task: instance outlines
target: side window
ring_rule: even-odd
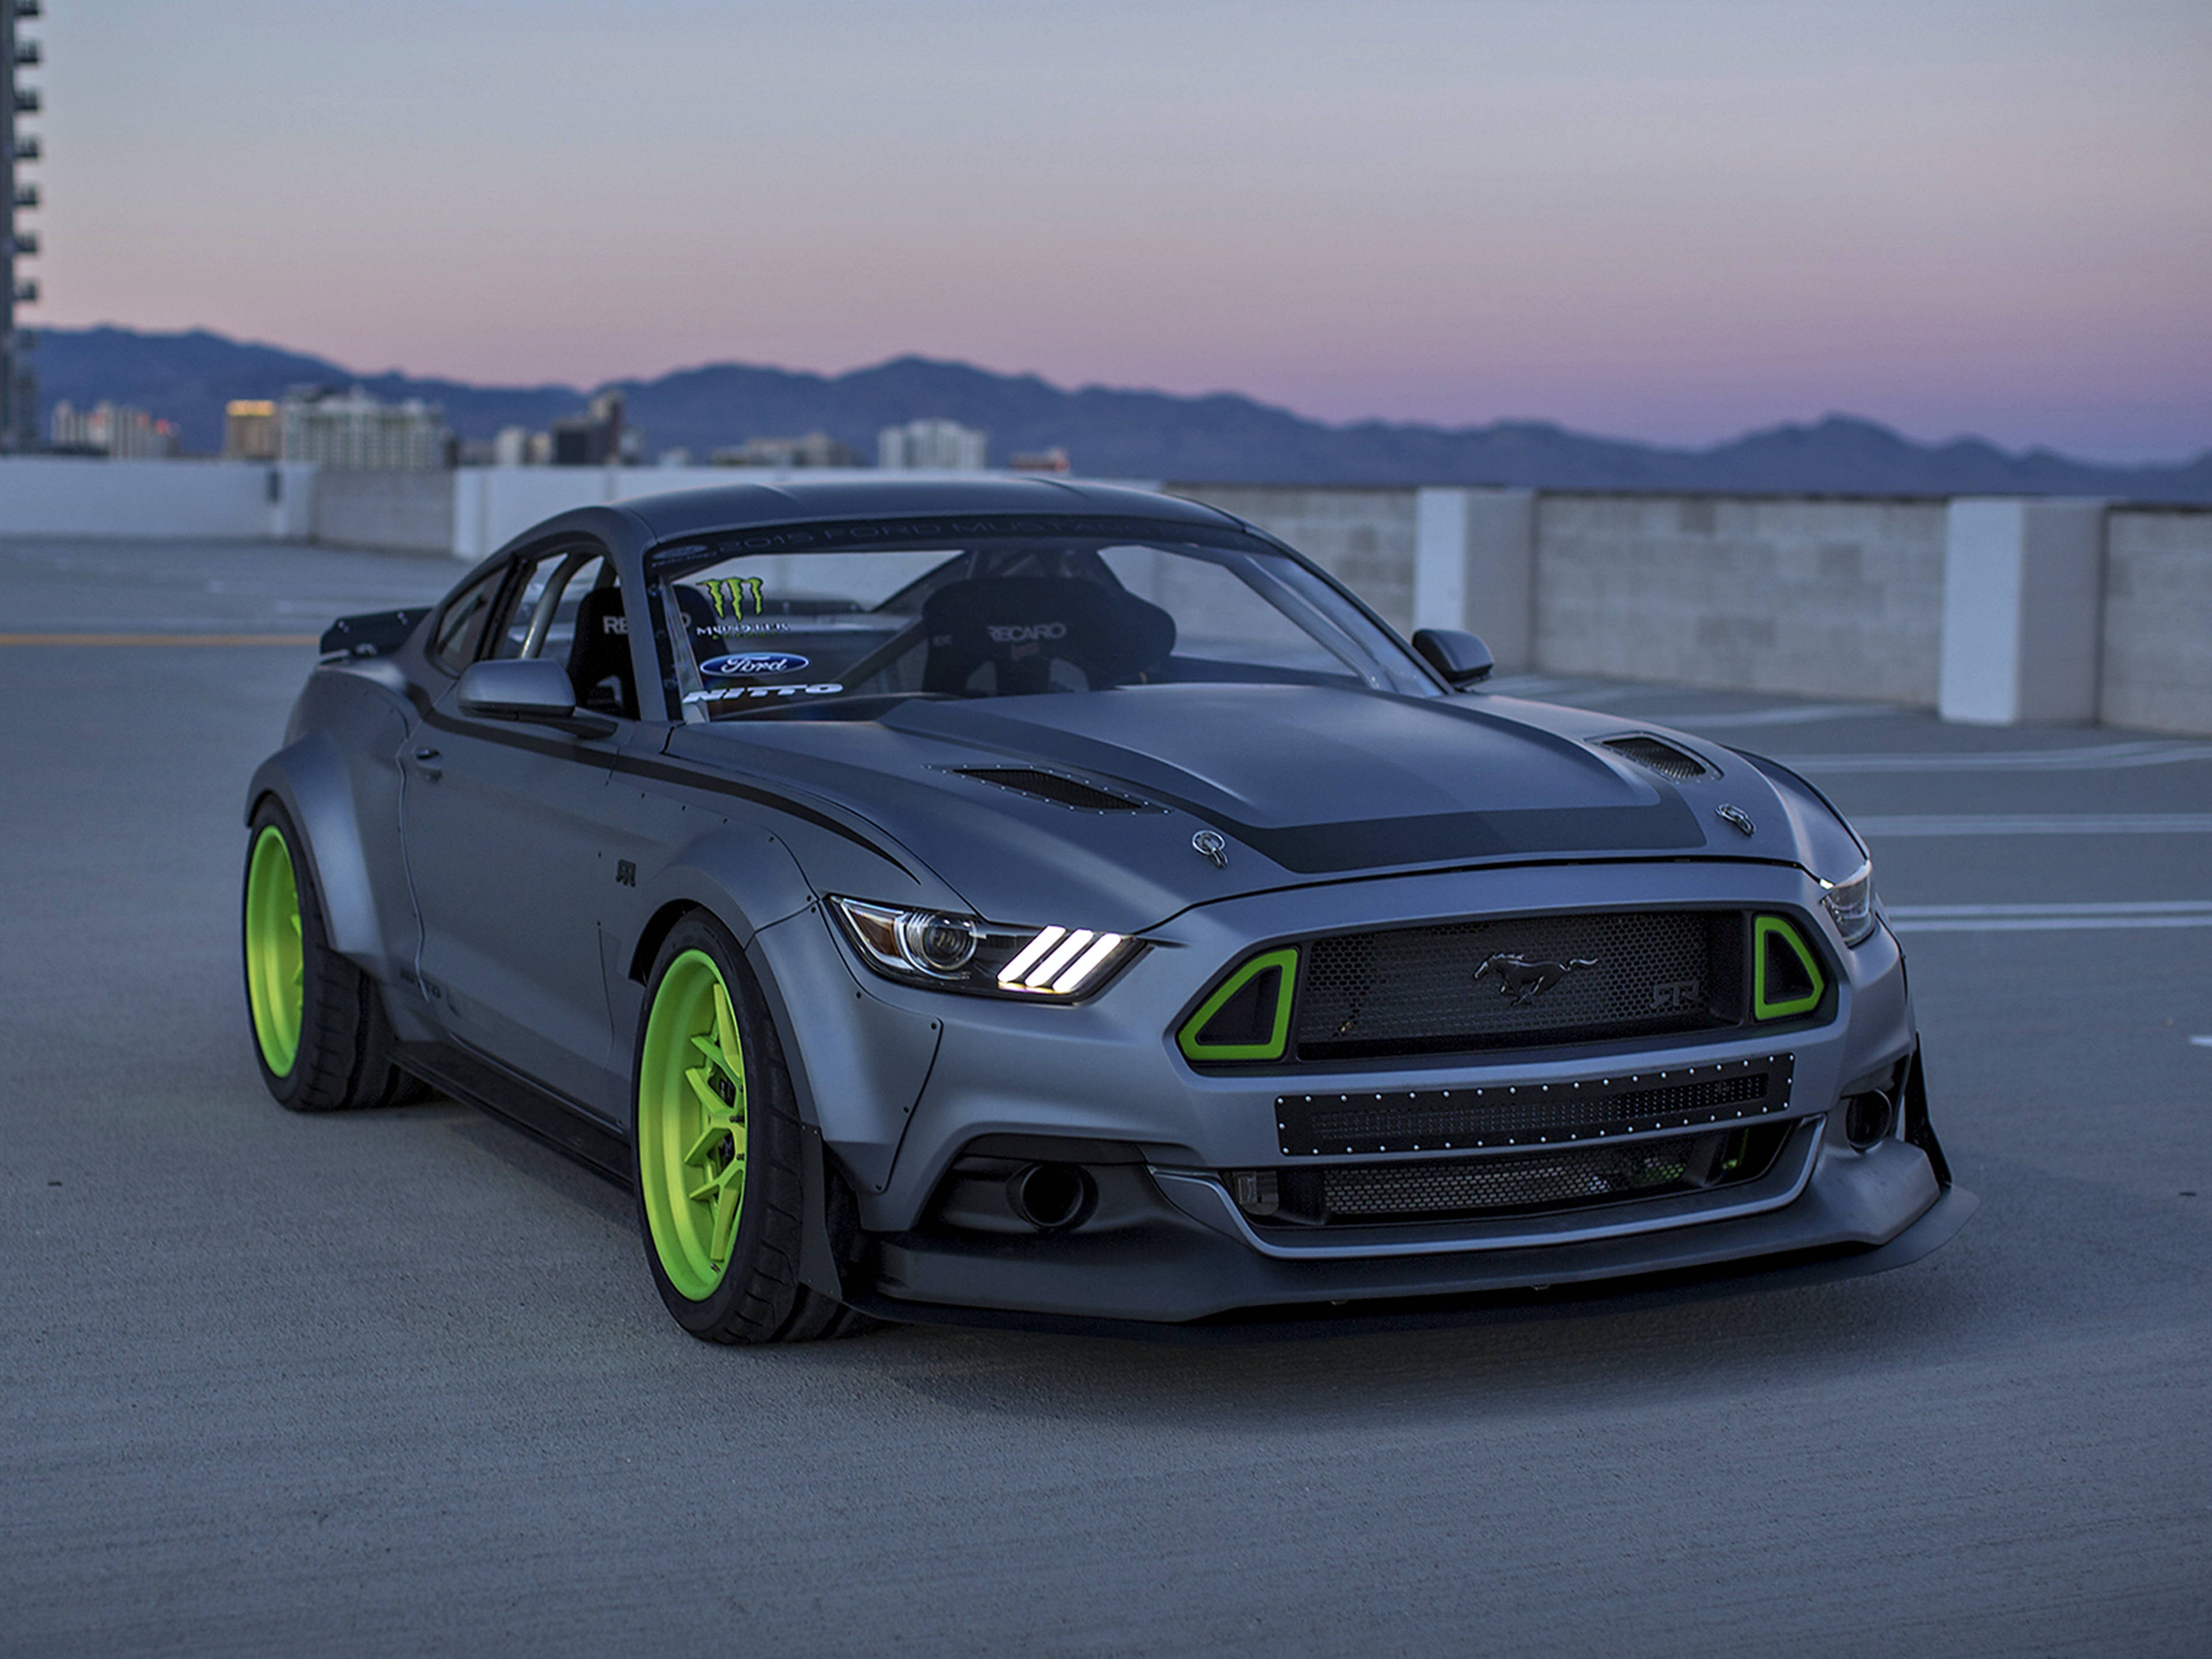
[[[488,574],[454,599],[441,615],[428,654],[441,668],[457,675],[477,658],[490,611],[506,573],[502,568]]]
[[[580,707],[629,719],[637,718],[637,704],[626,614],[615,568],[599,546],[588,544],[555,549],[522,564],[508,592],[513,596],[497,627],[490,655],[504,658],[539,658],[561,664],[568,672]]]

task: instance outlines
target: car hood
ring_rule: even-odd
[[[1082,925],[1136,932],[1194,903],[1261,890],[1425,867],[1594,858],[1748,857],[1805,862],[1803,810],[1744,758],[1677,733],[1661,733],[1704,762],[1715,775],[1678,784],[1595,745],[1596,738],[1655,728],[1575,710],[1496,696],[1419,698],[1324,687],[1174,684],[1073,694],[966,701],[908,700],[870,721],[771,720],[684,727],[671,741],[671,754],[781,779],[858,813],[927,866],[978,913],[1006,922],[1071,918]],[[1080,810],[969,774],[1024,766],[1075,778],[1128,798],[1142,810]],[[1192,844],[1206,830],[1221,840],[1219,863]],[[1725,802],[1753,826],[1747,835],[1717,812]]]

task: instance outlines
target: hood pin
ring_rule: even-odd
[[[1747,837],[1756,833],[1753,820],[1742,809],[1732,804],[1723,804],[1717,808],[1717,815],[1723,821]]]
[[[1191,844],[1194,849],[1219,869],[1225,869],[1228,862],[1226,839],[1218,832],[1210,829],[1199,830],[1192,836]]]

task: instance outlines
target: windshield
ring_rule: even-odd
[[[660,550],[649,562],[663,665],[689,721],[764,717],[866,718],[895,700],[1097,693],[1176,682],[1324,684],[1435,696],[1437,689],[1395,637],[1296,560],[1234,532],[1196,540],[1191,526],[1081,523],[1080,533],[1030,519],[1017,526],[969,525],[955,536],[935,526],[804,526]],[[849,542],[870,535],[878,544],[854,549]]]

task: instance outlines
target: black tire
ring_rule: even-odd
[[[257,1062],[271,1096],[289,1110],[312,1112],[391,1105],[421,1097],[424,1087],[392,1061],[394,1040],[378,986],[352,962],[331,948],[321,897],[302,837],[280,803],[271,797],[260,803],[251,821],[247,854],[248,887],[255,852],[265,830],[280,836],[289,862],[299,908],[301,1002],[296,1050],[286,1072],[274,1071],[255,1023],[250,947],[245,949],[249,1033]],[[241,936],[249,931],[246,898],[241,895]]]
[[[865,1316],[800,1283],[799,1275],[806,1201],[801,1160],[807,1149],[787,1061],[757,981],[730,933],[708,914],[696,910],[674,927],[657,956],[641,1014],[633,1056],[631,1157],[641,1234],[650,1273],[668,1310],[685,1330],[702,1340],[730,1344],[806,1341],[852,1333]],[[712,961],[728,994],[743,1051],[745,1150],[743,1190],[733,1243],[718,1283],[696,1299],[673,1283],[664,1262],[647,1197],[647,1135],[641,1124],[647,1031],[671,966],[690,952],[702,952]]]

